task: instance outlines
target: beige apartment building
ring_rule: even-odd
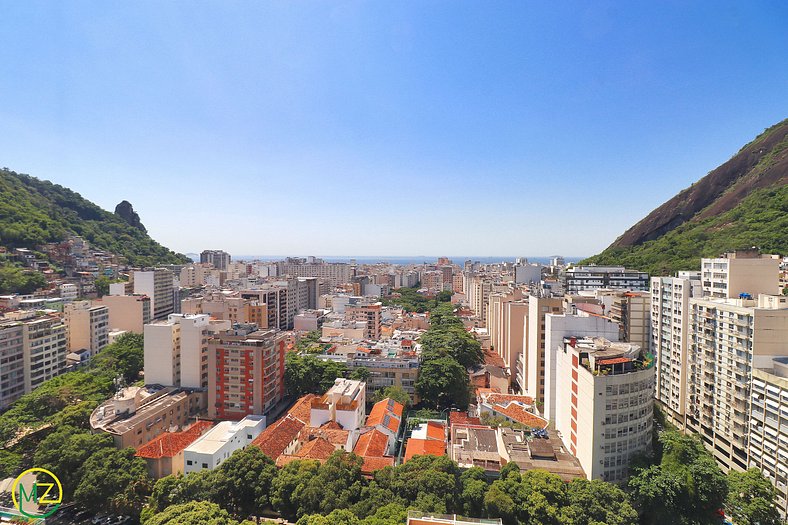
[[[90,420],[91,428],[96,432],[104,432],[112,436],[116,447],[120,449],[128,447],[138,448],[164,433],[176,429],[187,427],[192,418],[205,413],[207,397],[205,390],[192,390],[169,387],[165,388],[139,387],[134,386],[122,389],[111,399],[98,406],[91,415]]]
[[[174,298],[173,273],[163,267],[150,270],[133,272],[133,278],[134,294],[141,295],[146,295],[150,298],[151,304],[152,319],[156,320],[165,318],[170,314],[174,312]]]
[[[108,344],[109,320],[109,311],[106,305],[94,305],[89,301],[78,301],[66,305],[64,309],[65,313],[65,321],[67,328],[68,351],[73,352],[84,349],[89,350],[91,355],[95,355]]]
[[[690,333],[687,364],[689,371],[687,388],[686,424],[688,429],[698,434],[726,472],[732,469],[742,471],[747,468],[747,436],[750,414],[750,393],[753,367],[769,366],[775,356],[788,356],[788,305],[784,297],[760,295],[757,300],[749,298],[690,298]]]
[[[546,357],[545,348],[545,314],[559,314],[563,312],[563,298],[529,296],[529,307],[525,349],[523,353],[525,359],[523,364],[526,383],[523,387],[525,394],[533,398],[539,404],[544,403],[545,389],[545,361]]]
[[[720,298],[737,298],[742,294],[747,294],[754,298],[761,294],[774,295],[780,293],[779,286],[780,259],[778,255],[759,254],[756,250],[728,253],[719,258],[702,259],[701,266],[703,295],[707,297]]]
[[[373,304],[367,304],[347,305],[345,309],[345,320],[353,322],[361,322],[365,323],[364,335],[364,339],[379,340],[381,335],[381,318],[382,306],[380,302]]]
[[[616,294],[613,299],[609,313],[612,319],[619,324],[620,330],[619,340],[639,345],[642,349],[648,349],[650,342],[650,311],[651,297],[649,292],[631,292],[627,291]]]
[[[66,324],[56,315],[34,318],[24,322],[23,338],[25,369],[25,392],[31,392],[43,383],[61,373],[66,365],[67,342],[66,335]]]
[[[145,295],[107,295],[98,301],[94,301],[94,305],[98,306],[103,305],[107,307],[108,311],[108,321],[110,330],[121,330],[133,333],[140,334],[144,333],[144,325],[151,323],[151,313],[150,298]]]

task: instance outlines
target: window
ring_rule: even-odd
[[[202,468],[208,468],[208,464],[206,463],[202,463]]]
[[[191,460],[187,460],[186,464],[190,466],[193,465],[193,461]]]

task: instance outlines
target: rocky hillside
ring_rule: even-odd
[[[616,263],[656,273],[698,268],[700,257],[717,255],[725,251],[754,246],[770,252],[788,253],[788,119],[766,130],[729,160],[691,186],[663,204],[621,235],[613,244],[600,254],[585,261],[606,264]]]
[[[4,168],[0,172],[0,245],[12,248],[20,247],[34,249],[45,243],[63,240],[70,232],[82,236],[94,247],[126,257],[130,264],[140,266],[159,264],[174,264],[186,262],[185,256],[176,253],[159,244],[148,236],[137,215],[130,206],[119,206],[120,212],[113,213],[106,211],[67,188],[23,174],[17,173]]]

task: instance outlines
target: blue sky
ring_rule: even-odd
[[[65,185],[111,211],[122,198],[131,201],[153,237],[179,252],[215,248],[241,254],[406,255],[414,254],[541,255],[586,255],[598,252],[644,215],[724,161],[765,128],[788,116],[788,2],[769,2],[540,2],[227,2],[21,2],[0,0],[0,165]]]

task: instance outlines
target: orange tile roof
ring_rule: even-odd
[[[326,460],[337,450],[334,446],[322,437],[318,437],[308,441],[293,455],[307,459],[319,459]]]
[[[518,395],[495,393],[491,393],[486,395],[485,401],[492,404],[503,404],[507,403],[511,401],[515,401],[523,403],[527,405],[534,405],[534,401],[533,397]]]
[[[533,428],[545,428],[549,425],[547,420],[528,411],[522,406],[514,402],[510,402],[506,405],[497,404],[493,407],[495,411],[517,422]]]
[[[336,421],[330,420],[319,427],[319,428],[324,429],[342,430],[342,426],[338,423]]]
[[[398,432],[404,408],[402,404],[396,402],[389,398],[386,398],[375,404],[369,414],[366,421],[366,426],[371,426],[383,425],[394,433]]]
[[[408,440],[404,460],[406,461],[410,460],[413,456],[420,455],[426,455],[441,456],[445,455],[445,441],[440,441],[428,439],[414,439],[412,438]]]
[[[445,425],[443,424],[432,421],[428,421],[426,426],[426,430],[427,439],[445,441],[446,437],[445,432]]]
[[[596,361],[596,364],[603,365],[609,365],[620,364],[630,362],[633,360],[631,358],[621,357],[616,358],[602,359]]]
[[[362,474],[371,475],[374,471],[379,470],[388,466],[394,466],[395,461],[393,457],[379,457],[363,456]]]
[[[258,437],[253,440],[251,444],[260,448],[266,455],[275,460],[284,453],[285,449],[298,437],[299,433],[306,425],[309,421],[309,417],[312,399],[318,397],[312,394],[307,394],[293,404],[286,415],[264,430]]]
[[[356,455],[364,457],[369,456],[381,457],[384,456],[388,447],[388,443],[389,439],[387,435],[377,429],[373,429],[370,431],[366,432],[359,437],[353,451]]]
[[[305,426],[299,431],[298,436],[299,441],[306,442],[312,439],[319,438],[323,439],[336,446],[344,447],[347,444],[350,433],[350,431],[340,429],[322,428],[311,427]]]
[[[450,426],[457,425],[481,425],[481,420],[477,417],[471,417],[465,412],[455,412],[450,412],[449,421]]]
[[[164,457],[173,457],[182,451],[201,436],[206,431],[214,425],[209,421],[198,421],[186,430],[179,432],[167,432],[160,435],[138,449],[135,455],[139,457],[150,459],[156,459]]]

